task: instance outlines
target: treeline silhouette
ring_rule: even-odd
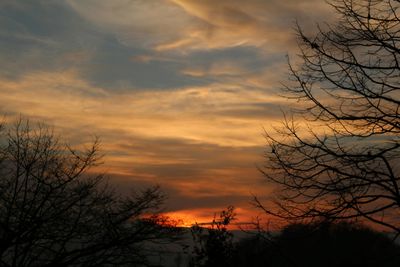
[[[313,267],[326,266],[336,267],[341,266],[400,266],[400,246],[388,235],[374,230],[360,223],[354,222],[335,222],[323,220],[309,223],[291,223],[278,232],[267,232],[261,231],[247,232],[247,237],[234,241],[232,232],[227,229],[233,218],[233,209],[231,207],[222,212],[218,220],[214,219],[210,227],[200,230],[195,225],[192,232],[195,240],[195,248],[189,266],[194,267],[211,267],[216,266],[247,267],[265,266],[272,267],[284,267],[307,266]]]
[[[400,247],[389,238],[383,234],[357,224],[344,222],[338,223],[322,222],[324,223],[302,224],[292,224],[287,226],[278,234],[272,238],[267,238],[260,236],[251,237],[241,241],[236,245],[232,261],[224,266],[260,266],[283,267],[306,266],[312,267],[327,266],[400,266]]]

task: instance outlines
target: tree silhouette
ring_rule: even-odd
[[[390,238],[381,233],[376,232],[362,225],[348,222],[334,223],[325,221],[311,224],[297,223],[288,225],[280,232],[271,237],[264,238],[258,235],[241,240],[235,247],[235,251],[231,266],[236,267],[246,266],[253,267],[259,266],[282,267],[311,266],[309,267],[329,266],[333,267],[340,266],[381,266],[390,267],[399,266],[400,262],[400,249],[398,245],[394,244]]]
[[[192,236],[195,244],[192,259],[188,266],[199,267],[209,267],[218,266],[225,267],[231,266],[231,259],[233,255],[233,234],[228,230],[228,226],[234,219],[235,215],[233,206],[229,206],[226,210],[224,210],[219,214],[219,218],[217,219],[215,214],[213,221],[211,223],[209,228],[204,228],[197,224],[191,227]]]
[[[301,119],[286,117],[283,129],[278,129],[279,137],[270,132],[265,134],[271,149],[266,153],[267,163],[262,170],[266,177],[281,189],[273,207],[264,205],[256,199],[257,205],[268,213],[287,219],[313,219],[317,218],[346,219],[362,218],[374,223],[388,228],[400,234],[400,224],[398,220],[400,204],[399,176],[400,136],[400,26],[399,1],[385,0],[380,1],[372,0],[343,0],[329,2],[340,17],[335,25],[318,25],[316,34],[307,34],[299,25],[297,29],[300,52],[300,64],[295,66],[289,63],[292,78],[284,88],[286,97],[296,99],[301,107],[293,113]]]
[[[129,266],[146,265],[146,248],[154,242],[164,242],[175,237],[176,230],[158,213],[164,197],[156,186],[124,198],[116,194],[107,184],[103,175],[89,175],[86,171],[99,163],[99,145],[97,140],[85,151],[75,150],[68,146],[61,145],[50,129],[44,126],[31,127],[28,121],[21,119],[11,128],[1,130],[0,143],[0,266]]]

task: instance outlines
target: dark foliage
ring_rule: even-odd
[[[313,267],[328,266],[332,267],[347,266],[380,266],[387,267],[400,265],[400,247],[392,242],[387,236],[360,225],[345,222],[339,223],[326,223],[300,224],[292,224],[284,228],[282,232],[271,238],[269,237],[257,236],[242,240],[235,247],[235,253],[230,266],[237,267],[252,266],[291,267]]]

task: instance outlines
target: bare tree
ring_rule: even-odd
[[[146,246],[154,242],[165,242],[175,237],[176,229],[158,214],[164,198],[157,187],[145,190],[124,198],[115,193],[105,181],[104,175],[88,175],[87,170],[99,163],[98,140],[84,151],[75,150],[60,143],[49,128],[43,126],[31,127],[26,120],[20,120],[10,129],[1,131],[0,152],[0,266],[141,266],[146,265]]]
[[[256,200],[257,205],[269,213],[287,219],[353,219],[362,218],[374,223],[388,228],[400,234],[400,167],[399,163],[400,149],[400,2],[391,0],[340,0],[329,3],[340,17],[335,25],[317,25],[317,34],[308,34],[298,25],[297,30],[301,64],[289,64],[292,78],[284,88],[286,97],[296,99],[302,107],[293,113],[300,121],[295,118],[286,118],[283,129],[278,129],[279,137],[271,132],[266,134],[270,149],[266,154],[267,162],[262,170],[266,177],[280,188],[276,201],[277,206],[267,206]]]

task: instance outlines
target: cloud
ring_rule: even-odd
[[[209,2],[188,2],[123,0],[109,1],[77,1],[71,0],[66,2],[56,1],[52,2],[40,1],[35,5],[29,2],[16,1],[14,5],[6,5],[0,12],[0,20],[3,26],[0,32],[0,61],[5,67],[0,70],[0,75],[13,78],[34,71],[68,71],[72,69],[79,72],[80,76],[94,86],[110,91],[143,90],[161,89],[166,90],[192,86],[205,86],[217,83],[238,83],[250,87],[270,87],[271,81],[263,78],[266,72],[276,71],[276,65],[283,61],[287,47],[273,36],[269,37],[260,31],[269,31],[276,26],[262,25],[266,18],[261,18],[251,4],[240,5],[234,1],[230,2],[221,1],[215,7]],[[292,34],[279,28],[279,33],[291,38]],[[280,52],[275,54],[274,44],[278,44]],[[275,74],[267,77],[279,77]],[[266,42],[263,46],[257,45]]]
[[[0,79],[1,88],[0,93],[0,112],[8,115],[9,120],[22,114],[28,116],[34,120],[45,121],[55,126],[55,129],[74,145],[80,145],[91,141],[94,134],[100,136],[105,154],[105,165],[98,170],[106,170],[117,184],[130,184],[134,185],[159,184],[173,197],[168,205],[173,210],[201,206],[198,201],[209,204],[215,200],[214,208],[226,202],[234,204],[245,199],[252,192],[261,192],[259,183],[262,179],[255,166],[261,160],[263,139],[261,135],[260,116],[256,111],[237,116],[243,109],[268,110],[269,105],[279,105],[278,101],[262,91],[256,90],[246,91],[240,88],[214,84],[211,88],[184,88],[171,91],[137,91],[114,94],[100,88],[96,88],[81,78],[76,71],[66,72],[36,72],[17,79]],[[189,203],[185,208],[179,205],[181,201]]]
[[[319,1],[303,1],[300,3],[297,1],[252,0],[248,1],[228,0],[214,1],[208,0],[204,1],[184,0],[170,0],[183,8],[189,14],[201,20],[204,24],[191,31],[189,35],[187,34],[179,40],[175,40],[176,44],[181,43],[180,47],[177,45],[172,48],[187,49],[217,49],[238,46],[253,46],[270,51],[288,51],[289,48],[293,48],[293,28],[296,18],[308,25],[314,20],[319,21],[329,19],[330,15],[326,4]],[[163,44],[157,48],[162,49],[167,49],[171,48],[167,45]],[[187,41],[190,38],[192,42]]]
[[[155,1],[131,0],[117,0],[113,1],[99,0],[95,1],[91,0],[82,1],[68,0],[69,5],[82,16],[102,29],[113,33],[121,43],[130,46],[154,47],[155,50],[160,52],[171,51],[186,53],[195,50],[221,49],[239,46],[253,46],[276,51],[282,51],[282,45],[290,46],[293,39],[292,28],[297,17],[308,24],[314,20],[327,19],[331,16],[325,4],[315,0],[303,1],[287,1],[283,2],[274,0],[262,1],[258,0],[242,1],[235,0],[205,1],[183,0],[159,0]]]
[[[0,70],[0,75],[12,78],[16,78],[32,71],[60,71],[86,63],[92,58],[96,44],[101,38],[95,35],[93,29],[73,11],[68,8],[60,1],[19,1],[15,0],[10,5],[8,1],[2,2],[4,6],[0,10],[0,21],[1,25],[0,32],[0,63],[5,67]]]
[[[190,84],[195,85],[205,84],[203,80],[187,77],[179,71],[183,63],[181,59],[153,53],[150,47],[142,46],[126,46],[117,39],[118,35],[109,30],[105,30],[83,17],[64,1],[36,1],[35,3],[27,1],[16,1],[12,4],[5,4],[0,11],[0,63],[4,66],[0,71],[0,76],[11,78],[17,78],[33,71],[67,71],[71,69],[78,71],[83,78],[95,86],[110,90],[122,90],[140,88],[161,88],[165,89],[178,87]],[[146,25],[132,23],[141,31],[147,32]],[[133,60],[136,59],[143,59],[143,54],[153,60]],[[140,39],[147,43],[147,35]]]
[[[296,47],[291,27],[296,18],[307,27],[315,20],[325,20],[331,17],[321,1],[235,0],[85,0],[1,1],[0,6],[0,64],[0,113],[7,115],[10,120],[21,114],[51,124],[74,145],[81,145],[91,141],[93,135],[100,135],[106,156],[102,170],[106,170],[120,189],[130,184],[140,187],[158,183],[170,194],[170,209],[188,214],[193,207],[192,215],[206,217],[230,204],[245,206],[250,193],[261,194],[268,192],[269,186],[265,187],[255,165],[263,160],[263,126],[268,129],[279,123],[281,110],[288,103],[278,96],[279,81],[286,79],[284,54]]]
[[[33,72],[18,80],[3,78],[0,82],[3,88],[0,92],[3,111],[17,111],[40,118],[53,121],[58,120],[61,126],[70,124],[70,121],[93,127],[93,130],[110,129],[118,129],[123,132],[131,132],[138,136],[174,138],[178,136],[198,142],[232,146],[252,146],[258,142],[261,130],[259,114],[253,115],[249,113],[246,117],[238,117],[233,113],[251,109],[263,112],[265,103],[274,103],[279,106],[281,101],[278,96],[271,96],[269,91],[258,89],[250,90],[234,85],[216,83],[205,87],[188,87],[167,91],[127,91],[123,93],[112,93],[101,88],[95,87],[82,78],[73,70],[63,72]],[[249,134],[242,136],[243,129],[249,130]]]
[[[186,26],[194,23],[192,18],[184,13],[181,8],[164,0],[156,0],[152,1],[140,0],[116,0],[112,1],[104,0],[87,0],[83,1],[77,0],[68,0],[67,3],[77,12],[83,17],[95,25],[101,30],[113,33],[122,44],[133,46],[140,46],[145,47],[175,39],[180,34]]]

